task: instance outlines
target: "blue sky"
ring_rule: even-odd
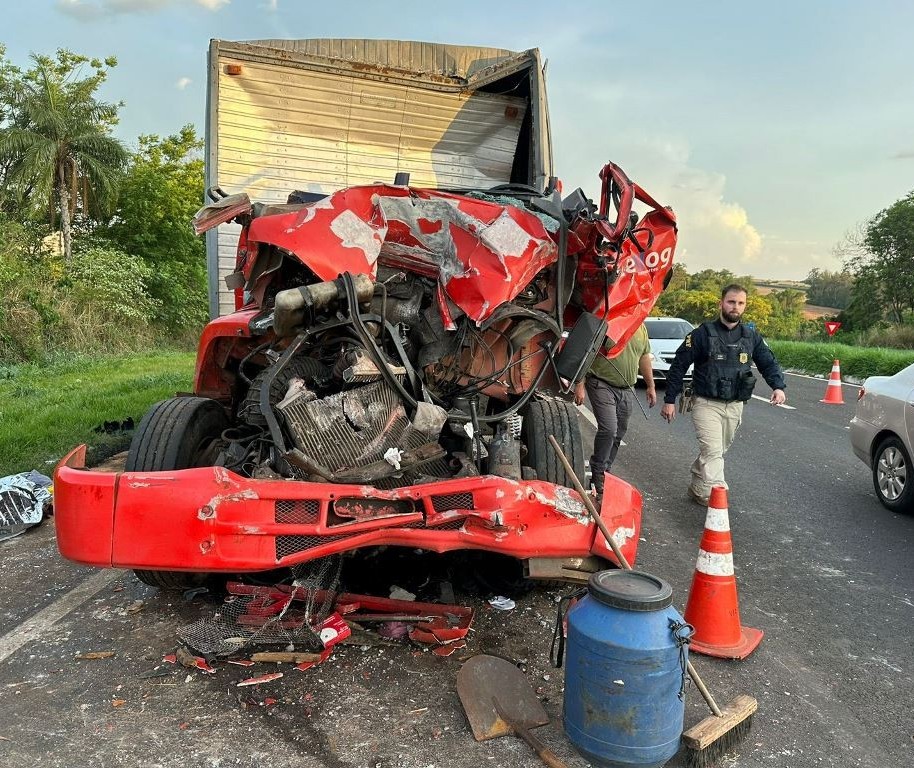
[[[309,38],[314,37],[392,38],[522,49],[538,47],[548,63],[547,78],[557,172],[569,190],[579,185],[595,196],[598,168],[611,159],[659,200],[675,207],[680,223],[679,259],[691,271],[713,266],[765,278],[802,278],[814,267],[836,270],[840,265],[831,252],[847,231],[914,189],[914,3],[899,0],[739,3],[538,2],[356,2],[347,0],[34,0],[5,6],[0,38],[12,63],[27,67],[29,52],[53,53],[58,47],[97,57],[116,56],[119,62],[101,93],[109,101],[125,101],[118,135],[131,146],[144,133],[170,134],[190,122],[202,133],[205,104],[206,56],[209,39]]]

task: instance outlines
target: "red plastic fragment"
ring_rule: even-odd
[[[237,683],[236,687],[256,685],[272,681],[283,677],[285,673],[277,672],[256,677],[248,678]]]

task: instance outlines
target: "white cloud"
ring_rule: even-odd
[[[100,8],[95,4],[87,4],[80,1],[82,0],[58,0],[57,5],[58,10],[67,15],[80,21],[91,21],[102,16],[103,14]]]
[[[707,268],[730,270],[737,274],[755,274],[767,267],[760,259],[765,239],[751,221],[749,213],[743,205],[726,197],[726,177],[722,174],[695,167],[692,163],[688,146],[683,140],[664,138],[640,141],[638,146],[627,147],[626,156],[633,160],[626,169],[631,177],[659,202],[672,206],[679,224],[678,257],[691,272]]]
[[[550,108],[556,167],[569,191],[580,184],[587,195],[596,201],[599,190],[596,173],[605,161],[612,160],[661,204],[670,205],[677,215],[679,230],[676,259],[692,272],[708,268],[729,270],[737,274],[768,278],[802,279],[812,267],[835,269],[839,264],[829,253],[831,245],[808,241],[815,238],[797,238],[793,230],[784,231],[761,227],[752,208],[728,190],[726,173],[705,167],[712,155],[703,154],[699,166],[687,138],[677,133],[650,133],[650,126],[612,117],[628,108],[636,112],[645,107],[643,93],[629,85],[600,81],[594,98],[592,82],[570,80],[557,89],[551,81]],[[579,119],[583,106],[596,103],[587,120]],[[785,242],[788,234],[804,242]]]
[[[274,12],[278,10],[278,0],[265,0],[263,6],[267,11]]]
[[[728,198],[726,175],[694,166],[688,145],[684,141],[667,139],[626,143],[624,167],[630,176],[661,203],[670,205],[676,213],[679,229],[676,259],[691,272],[707,269],[727,269],[736,274],[773,279],[803,279],[814,266],[831,270],[841,269],[840,261],[831,252],[831,246],[810,238],[786,237],[783,232],[761,230],[753,221],[751,212],[741,202]]]
[[[188,85],[193,81],[187,77],[181,77],[176,83],[176,88],[179,90],[185,90]]]
[[[171,6],[178,6],[182,4],[182,0],[57,0],[57,9],[67,15],[82,21],[92,21],[112,16],[148,13],[155,12]],[[193,0],[194,4],[211,11],[217,11],[224,6],[229,4],[230,0]]]

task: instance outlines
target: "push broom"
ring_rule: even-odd
[[[682,738],[687,750],[687,764],[692,768],[709,768],[747,736],[751,728],[752,716],[757,708],[757,701],[754,697],[743,694],[736,697],[724,707],[720,708],[689,660],[687,668],[689,674],[711,711],[711,715],[683,733]],[[576,475],[562,448],[552,434],[548,439],[564,467],[566,474],[581,497],[586,508],[612,550],[622,568],[631,571],[630,565],[600,516]]]

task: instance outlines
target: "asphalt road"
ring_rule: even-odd
[[[788,410],[754,398],[746,407],[742,425],[726,460],[730,515],[742,624],[765,630],[763,643],[748,659],[733,663],[694,656],[694,663],[721,700],[746,692],[760,700],[752,737],[728,766],[914,766],[914,568],[914,518],[889,513],[876,501],[868,469],[851,453],[848,431],[858,388],[844,384],[844,405],[822,405],[826,381],[788,375]],[[637,567],[668,579],[681,607],[687,598],[705,513],[686,497],[690,463],[697,450],[691,420],[686,414],[669,426],[660,419],[657,406],[648,416],[634,418],[615,470],[644,491],[644,531]],[[690,699],[692,716],[702,717],[696,692]],[[763,384],[757,393],[766,397],[770,392]]]
[[[238,689],[235,683],[253,674],[248,668],[220,666],[215,676],[160,663],[176,643],[175,628],[215,609],[197,597],[192,603],[141,585],[130,574],[79,568],[57,556],[51,520],[0,547],[0,765],[195,768],[317,766],[332,768],[477,768],[481,765],[532,766],[540,764],[517,738],[473,743],[453,688],[459,657],[441,658],[400,645],[345,646],[322,666],[303,673],[285,668],[284,678],[267,685]],[[720,703],[747,692],[760,700],[751,736],[720,764],[737,767],[914,766],[914,682],[912,678],[914,598],[914,518],[890,514],[875,501],[868,470],[850,453],[847,430],[856,390],[844,385],[845,406],[821,405],[826,382],[790,377],[788,410],[752,400],[728,460],[730,506],[742,622],[766,632],[760,648],[743,662],[693,658]],[[666,425],[655,408],[649,419],[635,418],[615,470],[644,491],[644,525],[637,566],[669,580],[680,609],[686,601],[705,515],[684,493],[695,443],[688,417]],[[539,590],[517,597],[517,608],[504,614],[471,595],[457,594],[478,610],[466,653],[490,652],[519,661],[552,719],[542,735],[573,768],[585,765],[563,739],[560,728],[562,672],[550,669],[547,659],[558,590]],[[686,726],[708,715],[696,690],[687,694]],[[77,655],[113,650],[110,658],[86,660]],[[684,765],[679,755],[669,765]]]

